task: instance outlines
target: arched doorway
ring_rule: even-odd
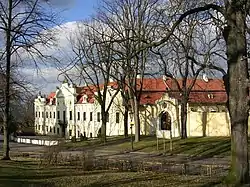
[[[160,123],[160,130],[171,130],[171,118],[170,114],[166,111],[162,113]]]

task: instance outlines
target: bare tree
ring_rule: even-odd
[[[4,46],[1,55],[1,63],[4,70],[5,79],[4,102],[5,111],[4,112],[4,133],[3,156],[4,160],[10,160],[9,151],[9,137],[10,115],[10,102],[11,98],[10,89],[10,82],[12,75],[12,68],[19,63],[24,63],[24,59],[28,61],[32,59],[36,62],[38,58],[42,57],[41,48],[38,46],[51,44],[52,35],[47,29],[54,25],[54,21],[55,15],[52,13],[50,13],[49,7],[46,1],[32,0],[23,1],[19,0],[9,0],[7,1],[0,1],[0,31],[4,36],[3,40]],[[36,63],[32,65],[36,68]],[[28,55],[24,55],[25,52]]]
[[[115,77],[120,85],[126,85],[128,95],[129,99],[126,98],[126,93],[122,94],[124,96],[124,100],[128,105],[133,114],[134,118],[135,126],[135,142],[140,141],[140,125],[139,110],[140,100],[143,83],[143,79],[145,75],[145,71],[148,60],[149,51],[148,49],[142,50],[134,56],[134,51],[137,51],[142,48],[143,42],[145,40],[149,41],[152,40],[153,35],[152,33],[155,28],[155,22],[154,18],[155,14],[155,8],[160,5],[160,1],[155,0],[151,1],[147,0],[129,0],[123,1],[115,0],[113,1],[109,0],[105,0],[102,7],[99,10],[97,19],[104,23],[108,28],[114,32],[117,37],[111,39],[115,44],[113,50],[117,56],[117,67],[119,68],[118,75]]]
[[[181,138],[183,139],[187,138],[187,105],[189,98],[190,94],[197,79],[201,73],[210,70],[218,70],[225,74],[225,70],[219,66],[214,62],[215,59],[223,63],[224,59],[216,58],[214,56],[224,51],[220,49],[219,42],[222,39],[216,35],[208,34],[214,31],[214,29],[209,27],[205,24],[200,25],[198,17],[194,15],[181,23],[170,38],[169,42],[156,48],[151,50],[157,57],[160,68],[163,73],[165,83],[168,84],[168,79],[171,79],[173,84],[173,90],[167,90],[178,96],[181,108],[180,112],[181,118]],[[169,29],[166,27],[160,27],[164,30]],[[171,87],[169,84],[169,88]]]
[[[95,21],[88,23],[80,23],[78,26],[78,31],[74,37],[71,41],[72,45],[72,50],[74,54],[74,59],[71,65],[76,71],[79,76],[75,78],[85,83],[97,102],[101,105],[101,116],[102,120],[101,131],[101,139],[104,144],[106,141],[106,126],[109,116],[109,110],[111,107],[116,96],[120,92],[118,85],[111,81],[113,71],[114,61],[114,53],[112,50],[114,44],[108,41],[106,36],[112,38],[114,37],[113,32],[106,28],[102,23]]]
[[[247,23],[247,18],[249,17],[250,5],[249,1],[242,0],[234,1],[236,0],[213,1],[206,2],[202,1],[198,1],[191,6],[188,6],[196,1],[190,1],[180,0],[178,1],[167,1],[179,6],[173,7],[176,12],[173,20],[169,23],[169,28],[161,39],[154,42],[149,43],[139,50],[141,51],[145,48],[155,47],[167,42],[179,24],[191,15],[198,14],[202,17],[207,17],[213,20],[217,27],[222,31],[226,46],[227,63],[228,67],[227,73],[224,77],[224,81],[228,96],[228,105],[231,123],[231,148],[232,154],[231,170],[230,174],[231,180],[230,182],[237,186],[248,183],[249,179],[248,143],[248,128],[249,106],[248,95],[249,97],[249,82],[247,50],[247,45],[246,38],[248,30]],[[136,54],[140,52],[137,50]],[[184,7],[184,9],[179,7]]]

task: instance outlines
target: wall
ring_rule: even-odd
[[[192,111],[193,106],[189,106],[187,128],[188,136],[230,136],[230,122],[228,112],[226,112],[225,107],[226,106],[215,106],[217,107],[211,105],[211,106],[201,106],[196,108],[196,111]]]

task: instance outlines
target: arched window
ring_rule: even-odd
[[[160,126],[161,130],[171,130],[171,117],[168,112],[163,112],[165,113],[162,113],[161,117],[161,121],[159,122],[161,122]]]

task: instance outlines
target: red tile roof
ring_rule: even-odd
[[[207,82],[201,79],[197,79],[190,93],[189,102],[196,103],[225,103],[227,100],[227,94],[226,94],[223,80],[219,79],[211,79]],[[164,93],[169,93],[169,96],[176,99],[181,99],[181,95],[177,88],[177,84],[174,80],[170,79],[164,82],[162,78],[144,78],[143,80],[141,97],[140,104],[153,104],[162,97]],[[83,100],[83,95],[87,95],[87,103],[94,103],[95,98],[94,97],[94,93],[99,89],[92,85],[88,86],[80,87],[76,87],[77,99],[76,103],[81,104]],[[47,98],[48,102],[53,98],[53,104],[55,104],[55,92],[51,92]],[[118,84],[115,82],[111,82],[108,86],[113,86],[117,88]],[[187,82],[187,86],[191,85],[193,80],[188,78]],[[138,78],[137,86],[138,90],[141,86],[141,83]],[[178,78],[178,84],[182,87],[182,80]],[[103,85],[100,85],[99,88],[103,90]]]
[[[197,79],[191,91],[189,98],[189,102],[196,103],[212,103],[210,104],[219,103],[225,103],[227,100],[227,95],[225,89],[223,80],[219,79],[211,79],[207,82],[201,79]],[[155,104],[155,101],[159,99],[163,96],[164,93],[168,92],[170,97],[177,99],[181,99],[181,95],[178,89],[177,84],[174,80],[170,79],[165,82],[165,84],[161,78],[153,79],[148,78],[143,80],[143,91],[141,99],[140,104]],[[187,87],[191,85],[193,81],[193,79],[188,79],[186,85],[187,83]],[[179,79],[177,81],[180,86],[181,88],[182,86],[182,81],[183,80]],[[138,87],[139,88],[141,84],[139,82]]]
[[[162,97],[165,92],[161,91],[157,91],[159,92],[142,92],[140,100],[140,104],[142,105],[149,104],[155,104],[156,100],[158,100]]]
[[[46,104],[49,104],[52,98],[52,103],[50,104],[54,105],[55,103],[55,99],[56,93],[55,92],[51,92],[46,99]]]

